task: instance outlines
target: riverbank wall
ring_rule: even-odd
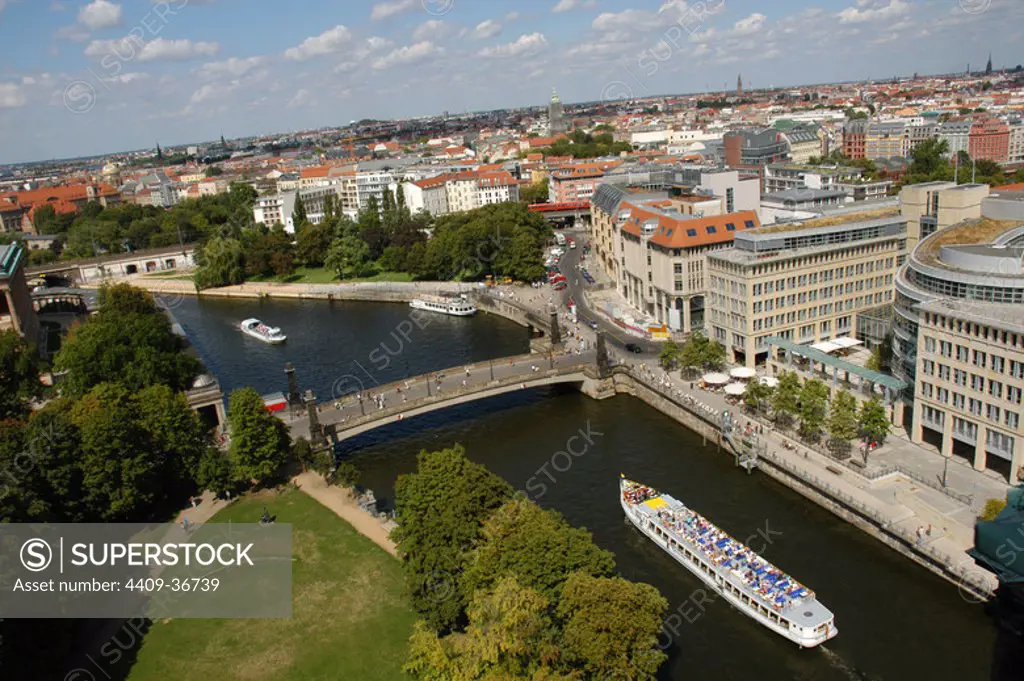
[[[833,480],[826,480],[775,453],[769,452],[759,456],[757,470],[788,487],[932,572],[956,585],[966,601],[981,602],[991,598],[993,585],[987,574],[975,569],[973,561],[965,555],[958,559],[917,542],[915,536],[897,525],[897,520],[841,489],[840,476],[857,475],[851,471],[840,471]],[[583,391],[598,399],[617,394],[627,394],[641,400],[701,436],[707,444],[730,456],[736,456],[730,445],[721,435],[721,413],[670,397],[628,369],[616,366],[611,376],[602,381],[603,390],[594,385]]]

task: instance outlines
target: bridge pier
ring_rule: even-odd
[[[318,408],[315,396],[311,390],[307,390],[303,400],[305,405],[308,419],[309,441],[315,447],[320,447],[327,443],[324,434],[324,428],[319,424]]]

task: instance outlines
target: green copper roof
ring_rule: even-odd
[[[12,276],[16,270],[22,258],[23,250],[18,244],[7,244],[0,247],[0,277],[8,278]]]

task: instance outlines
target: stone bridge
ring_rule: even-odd
[[[556,384],[577,384],[582,390],[595,389],[599,380],[597,351],[592,350],[578,355],[557,350],[546,354],[533,353],[461,366],[384,385],[366,386],[362,392],[333,397],[335,401],[318,403],[310,391],[302,398],[293,384],[289,391],[289,409],[279,413],[289,426],[293,438],[305,437],[315,444],[337,443],[365,432],[409,418],[449,407],[516,391]]]
[[[58,312],[90,313],[98,309],[97,292],[92,290],[48,287],[34,290],[31,295],[34,310],[38,313]]]

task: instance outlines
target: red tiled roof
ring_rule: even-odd
[[[735,233],[746,229],[745,221],[752,221],[755,228],[761,225],[755,211],[744,211],[725,215],[699,218],[678,219],[656,213],[632,204],[625,203],[621,205],[630,211],[630,216],[622,226],[622,231],[637,237],[641,237],[643,224],[652,220],[659,223],[649,242],[667,248],[687,248],[732,241]],[[726,224],[734,224],[734,230],[727,230]]]

